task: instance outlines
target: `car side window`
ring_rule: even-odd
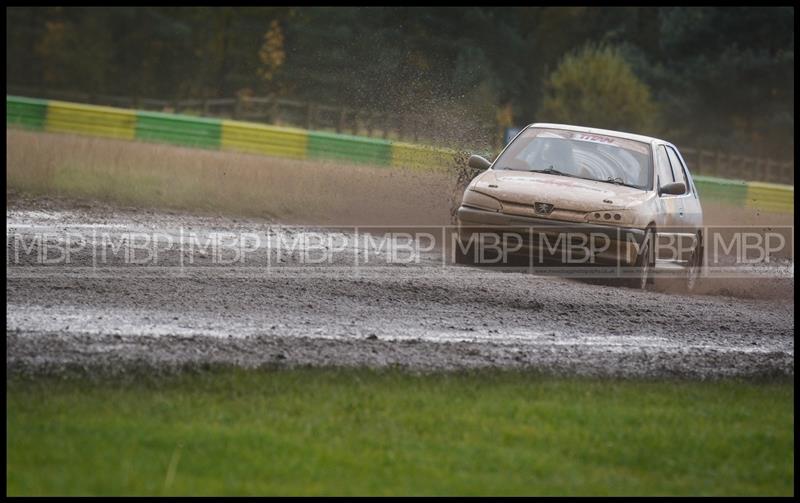
[[[656,164],[657,186],[658,187],[675,181],[669,161],[668,155],[665,147],[662,145],[656,149]]]
[[[684,194],[689,193],[689,184],[684,172],[684,168],[679,158],[673,148],[667,147],[667,151],[673,173],[673,177],[675,181],[684,183],[685,188]]]

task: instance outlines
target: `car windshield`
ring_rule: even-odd
[[[629,186],[647,191],[652,185],[652,159],[650,146],[646,143],[610,136],[554,129],[529,128],[516,138],[513,142],[494,163],[495,169],[504,170],[543,172],[552,175],[567,176]]]

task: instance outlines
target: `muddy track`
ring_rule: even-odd
[[[272,262],[269,271],[194,267],[157,271],[122,266],[99,272],[86,268],[68,269],[7,266],[7,369],[11,372],[54,372],[73,367],[119,371],[141,366],[157,371],[196,365],[229,364],[251,367],[313,365],[392,367],[426,370],[490,367],[517,367],[564,375],[706,378],[728,376],[794,375],[794,276],[766,282],[783,293],[767,300],[745,295],[683,295],[641,291],[519,272],[496,272],[467,267],[435,265],[435,255],[410,266],[389,266],[373,270],[349,270],[350,258],[345,251],[335,268],[299,271],[290,258]],[[7,209],[8,232],[26,233],[45,226],[54,230],[97,225],[120,232],[133,229],[182,227],[203,231],[211,229],[262,228],[270,222],[114,208],[42,200],[12,203]],[[83,267],[96,250],[84,249],[74,259]]]

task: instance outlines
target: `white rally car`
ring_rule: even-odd
[[[613,245],[591,256],[593,262],[623,265],[634,276],[634,286],[645,288],[652,283],[654,270],[679,271],[685,278],[687,288],[693,288],[703,263],[703,214],[696,188],[688,168],[679,151],[673,144],[656,138],[614,131],[558,124],[536,123],[526,127],[511,141],[492,163],[476,154],[469,158],[469,167],[483,171],[468,184],[457,212],[461,242],[475,237],[474,229],[485,226],[528,228],[545,231],[556,226],[609,237]],[[524,252],[537,247],[537,242],[525,242]]]

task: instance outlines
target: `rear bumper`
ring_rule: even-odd
[[[538,256],[544,261],[549,254],[551,260],[559,256],[563,259],[567,251],[573,255],[575,260],[589,260],[593,263],[634,264],[640,247],[646,235],[643,229],[596,224],[557,221],[540,218],[510,215],[462,205],[458,210],[459,235],[463,242],[482,242],[485,235],[498,234],[514,235],[522,247],[514,253]],[[585,246],[573,246],[576,239],[580,242],[585,242]]]

